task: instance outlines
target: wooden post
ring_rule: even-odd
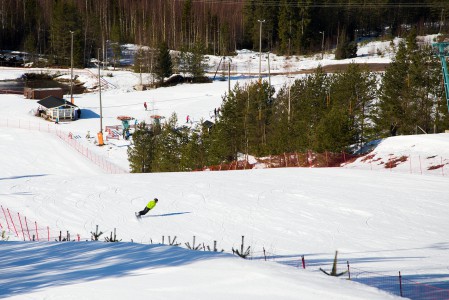
[[[348,277],[349,275],[348,279],[351,280],[350,268],[349,261],[347,261],[347,265]]]

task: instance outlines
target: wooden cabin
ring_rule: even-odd
[[[39,111],[39,115],[47,120],[55,121],[56,120],[75,120],[77,115],[77,110],[79,109],[76,105],[71,103],[71,102],[64,99],[52,96],[49,96],[37,102],[40,106],[38,110]]]
[[[63,98],[64,92],[62,88],[24,88],[24,97],[27,99],[43,99],[47,97],[52,96],[60,98]]]

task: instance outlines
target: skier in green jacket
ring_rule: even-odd
[[[157,197],[156,199],[155,197],[154,200],[151,200],[142,211],[140,211],[137,213],[136,214],[137,217],[141,217],[141,216],[146,214],[149,211],[155,207],[158,201]]]

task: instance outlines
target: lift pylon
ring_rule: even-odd
[[[449,112],[449,76],[447,63],[447,59],[449,56],[449,42],[441,42],[439,43],[433,43],[432,46],[437,49],[437,54],[441,61],[444,83],[445,92],[448,109]]]

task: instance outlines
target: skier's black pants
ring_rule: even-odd
[[[140,210],[139,215],[145,215],[150,209],[147,207],[145,207],[141,212]]]

